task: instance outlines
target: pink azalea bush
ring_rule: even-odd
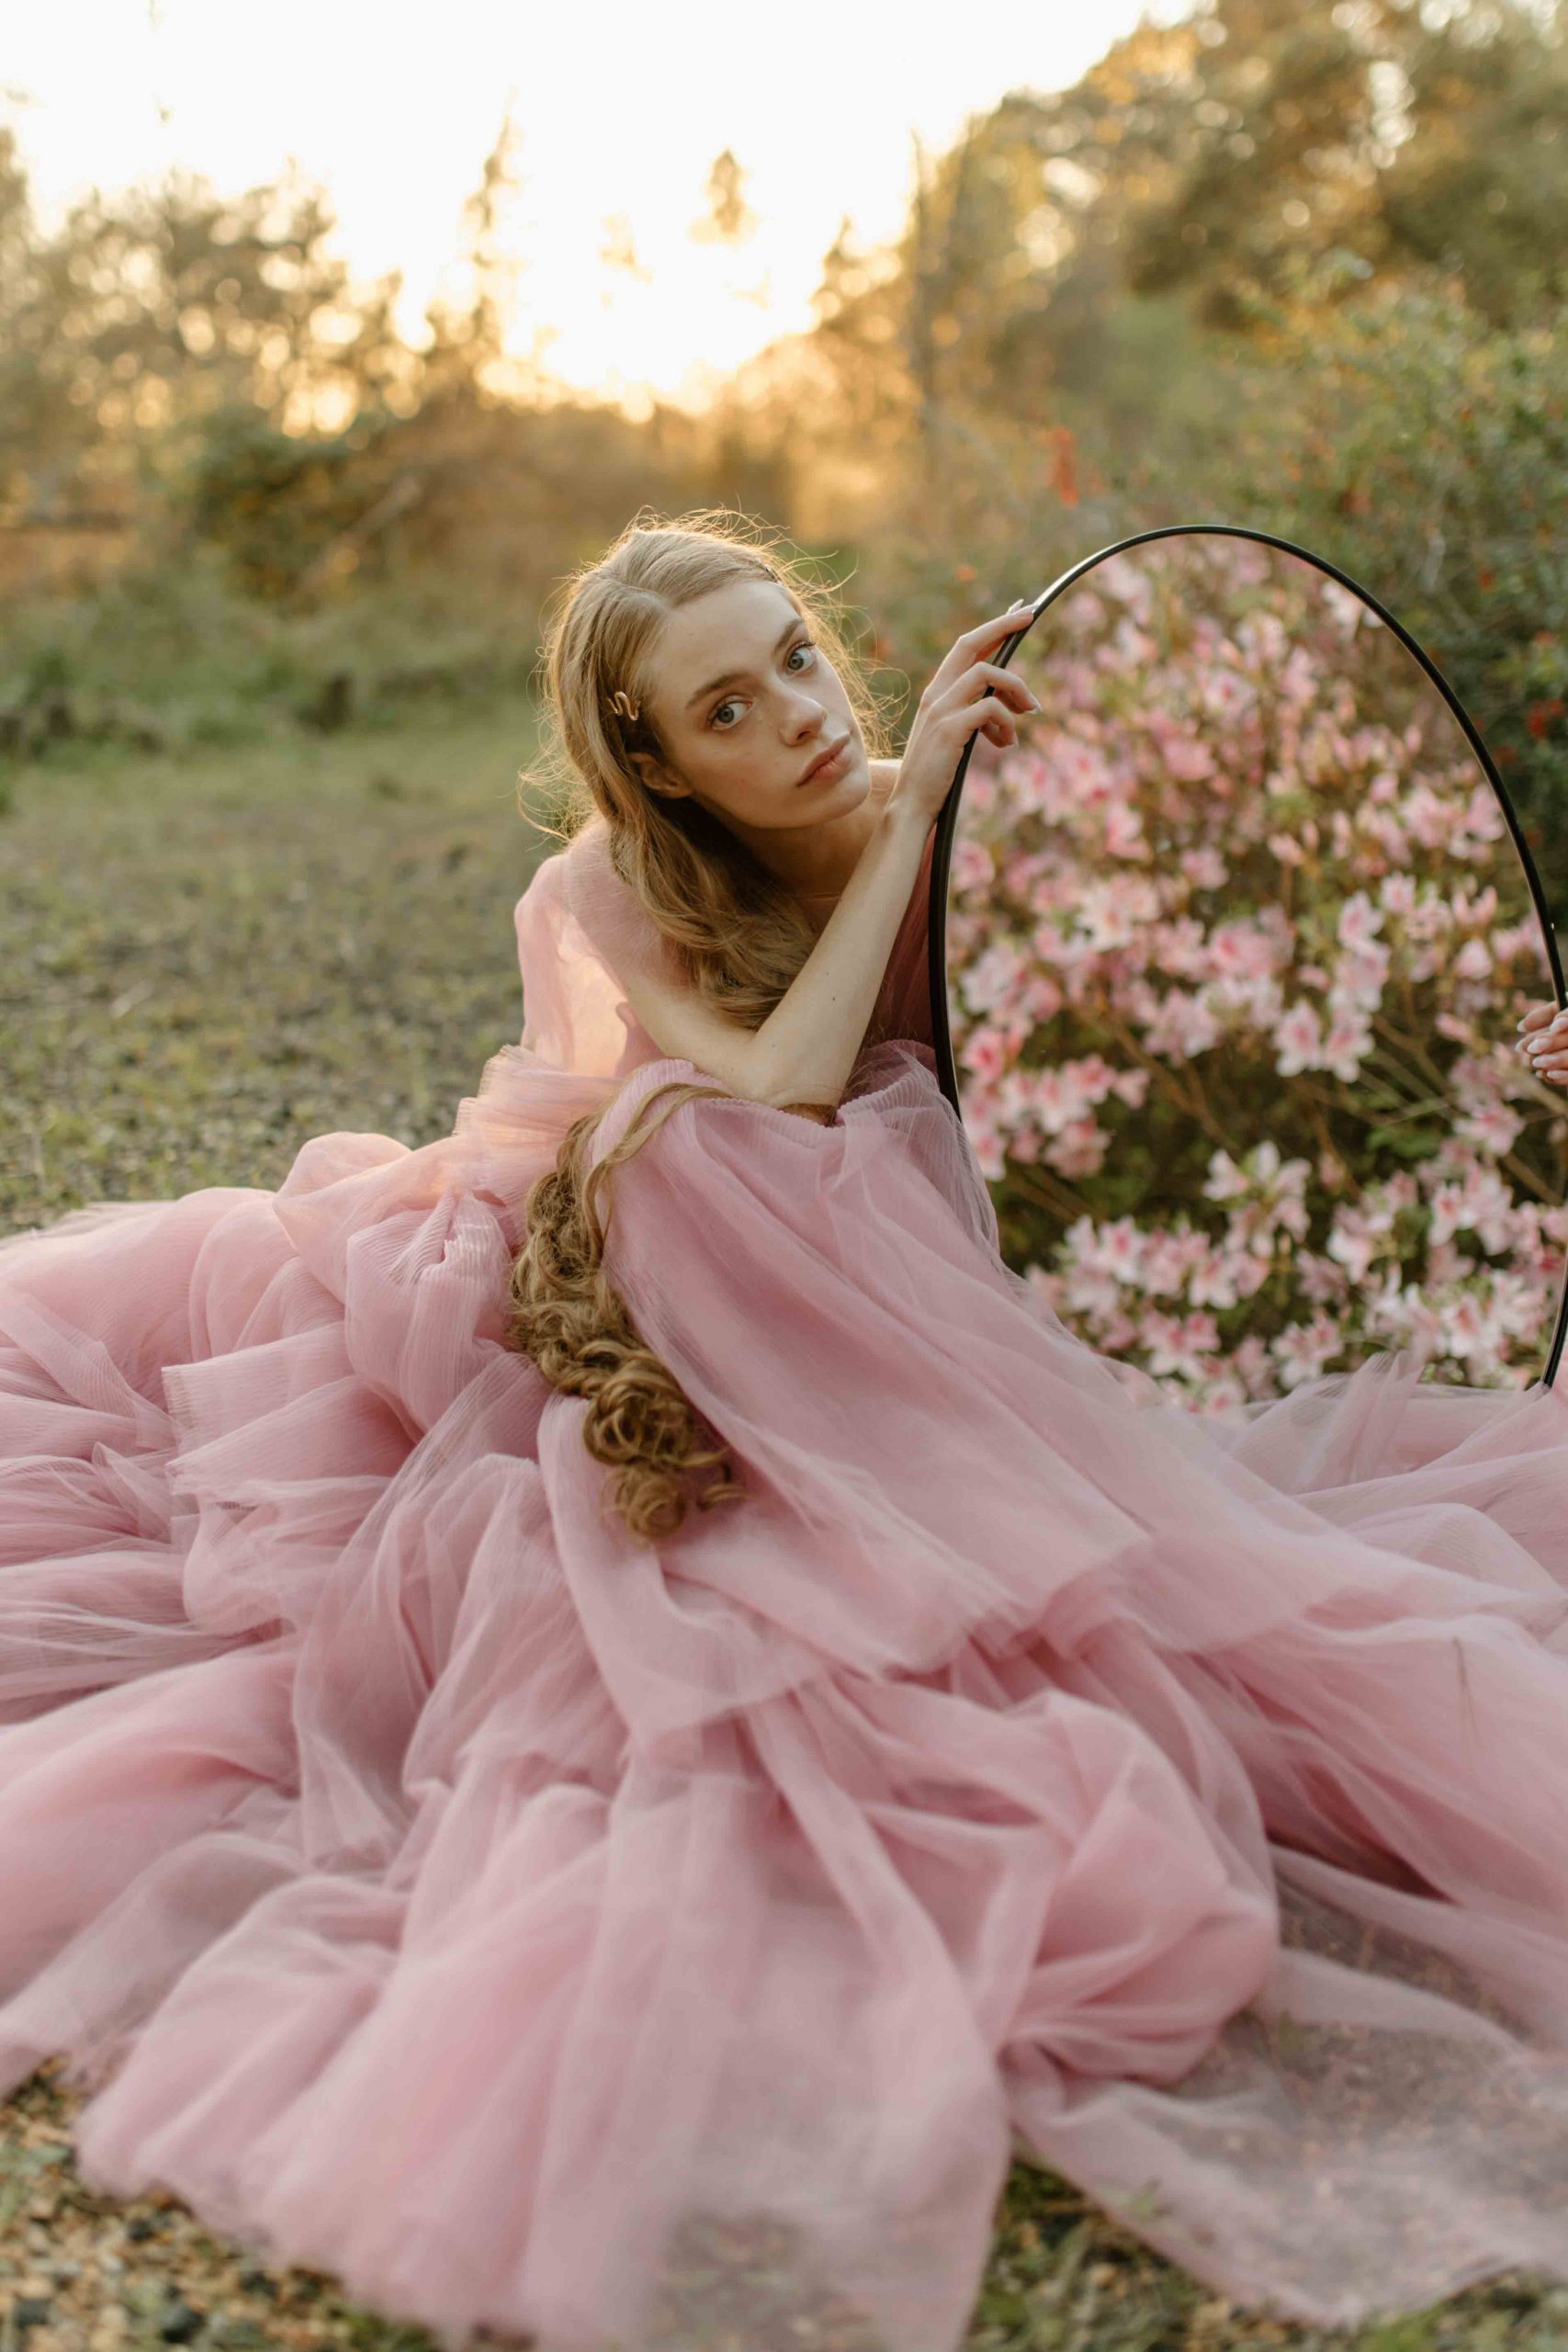
[[[1156,542],[1100,564],[1038,621],[1014,658],[1043,706],[1007,752],[978,742],[965,775],[950,878],[947,938],[950,1015],[966,1128],[994,1190],[1005,1250],[1065,1320],[1103,1352],[1130,1360],[1201,1409],[1267,1396],[1393,1346],[1416,1348],[1430,1376],[1515,1386],[1540,1376],[1551,1341],[1567,1238],[1561,1098],[1530,1073],[1515,1048],[1517,1017],[1551,988],[1545,947],[1501,808],[1446,706],[1404,648],[1351,594],[1300,560],[1242,540],[1187,537]]]

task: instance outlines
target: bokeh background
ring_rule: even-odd
[[[1227,0],[991,12],[604,3],[591,11],[446,0],[439,10],[337,0],[61,0],[6,17],[0,55],[0,1230],[98,1199],[281,1182],[300,1142],[328,1127],[434,1137],[521,1019],[511,910],[547,841],[517,805],[536,740],[539,613],[555,582],[639,513],[728,504],[784,528],[846,592],[878,687],[903,718],[955,633],[1121,535],[1168,522],[1221,519],[1280,532],[1340,563],[1413,628],[1466,698],[1509,785],[1559,922],[1568,900],[1568,43],[1550,0]],[[135,2341],[378,2343],[378,2327],[310,2278],[250,2270],[164,2199],[107,2212],[70,2174],[59,2099],[43,2074],[9,2108],[0,2154],[0,2301],[34,2352]],[[1048,2180],[1018,2173],[972,2339],[996,2346],[1294,2343],[1303,2332],[1235,2316]],[[1568,2301],[1490,2283],[1368,2346],[1562,2345]]]
[[[1220,0],[1162,24],[1105,4],[1083,25],[964,36],[935,11],[846,29],[815,5],[739,39],[720,9],[597,10],[592,36],[473,0],[428,21],[344,4],[275,6],[265,43],[194,0],[73,0],[7,27],[0,158],[0,575],[6,592],[3,742],[11,768],[85,739],[184,751],[303,727],[377,726],[423,696],[474,697],[526,677],[538,597],[562,566],[593,551],[641,502],[734,501],[783,524],[848,573],[894,667],[919,672],[957,620],[1124,528],[1209,513],[1295,533],[1367,577],[1452,667],[1534,818],[1545,819],[1563,749],[1562,291],[1568,254],[1568,73],[1557,8],[1514,0]],[[1556,888],[1568,881],[1568,845],[1542,841]]]

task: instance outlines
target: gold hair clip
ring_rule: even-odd
[[[635,721],[638,718],[639,706],[630,701],[624,689],[617,689],[611,698],[611,707],[629,720]]]

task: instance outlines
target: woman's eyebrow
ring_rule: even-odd
[[[686,707],[688,710],[709,695],[749,675],[749,672],[742,668],[730,670],[696,690],[689,698]],[[775,654],[801,625],[801,616],[794,615],[776,639],[773,649]]]

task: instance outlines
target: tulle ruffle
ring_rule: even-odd
[[[524,1046],[497,1054],[446,1137],[419,1149],[359,1133],[313,1137],[276,1193],[238,1186],[83,1213],[0,1250],[0,2086],[59,2052],[93,2092],[77,2132],[84,2172],[111,2194],[164,2185],[258,2252],[333,2269],[354,2292],[459,2345],[477,2324],[535,2333],[547,2352],[654,2352],[723,2324],[748,2347],[816,2324],[889,2352],[953,2352],[976,2295],[997,2197],[1015,2149],[1055,2165],[1223,2292],[1325,2325],[1412,2307],[1511,2263],[1568,2268],[1568,1433],[1556,1393],[1436,1389],[1401,1355],[1223,1416],[1189,1415],[1079,1342],[998,1255],[990,1198],[922,1046],[874,1047],[830,1127],[734,1097],[687,1102],[612,1176],[607,1267],[638,1326],[731,1450],[747,1491],[651,1545],[628,1535],[582,1442],[583,1400],[552,1392],[502,1336],[525,1193],[581,1111],[604,1107],[598,1153],[684,1061],[574,1077]]]

